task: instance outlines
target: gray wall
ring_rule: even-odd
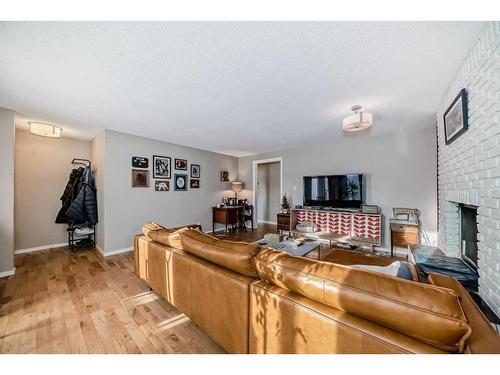
[[[15,135],[14,112],[0,108],[0,273],[12,271],[14,267],[14,151]]]
[[[104,198],[106,192],[104,188],[106,175],[105,172],[105,131],[101,131],[91,142],[90,147],[93,175],[94,175],[97,192],[98,220],[95,230],[96,243],[99,248],[104,249],[105,247],[104,241],[105,237],[104,225],[106,217],[105,212],[105,205],[106,201]]]
[[[101,204],[100,214],[104,216],[104,239],[99,240],[105,244],[102,248],[106,253],[132,247],[132,237],[141,231],[142,225],[149,221],[156,221],[168,227],[200,222],[204,230],[211,230],[211,207],[219,203],[223,194],[234,196],[233,192],[225,192],[227,184],[220,181],[220,170],[228,170],[230,180],[235,180],[237,176],[238,160],[234,157],[182,146],[114,131],[106,130],[104,139],[105,145],[104,166],[96,165],[97,170],[103,168],[105,175],[104,186],[100,188],[104,191],[104,209]],[[171,156],[173,168],[174,158],[188,159],[188,171],[177,171],[172,168],[172,179],[170,179],[170,192],[155,192],[152,174],[152,155]],[[150,188],[131,188],[131,160],[133,156],[149,157]],[[188,187],[188,191],[174,191],[173,181],[174,173],[181,173],[190,174],[190,164],[201,164],[201,189],[192,189]],[[102,157],[98,164],[102,164]]]
[[[365,174],[365,203],[380,205],[385,218],[385,230],[384,241],[387,248],[390,243],[388,220],[392,215],[392,207],[407,207],[420,209],[422,213],[421,220],[433,244],[436,240],[436,151],[436,130],[434,125],[425,128],[373,137],[366,136],[361,133],[354,137],[345,137],[342,141],[320,144],[303,148],[239,158],[239,179],[243,181],[247,188],[241,198],[252,199],[252,161],[283,156],[283,193],[286,193],[292,207],[297,204],[302,204],[303,194],[302,177],[306,175],[361,173]]]
[[[60,198],[67,183],[70,172],[76,166],[70,163],[74,157],[89,159],[90,155],[90,142],[67,138],[60,138],[56,139],[37,136],[22,130],[16,130],[15,155],[15,250],[21,250],[29,248],[59,244],[67,242],[66,224],[55,224],[55,218],[61,207]]]
[[[277,213],[280,212],[281,195],[280,178],[280,162],[275,162],[271,163],[266,163],[257,165],[258,174],[257,183],[256,206],[258,218],[258,222],[276,223]]]

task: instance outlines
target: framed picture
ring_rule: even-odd
[[[190,188],[195,189],[199,189],[200,187],[200,180],[198,179],[190,179]]]
[[[132,167],[135,168],[148,168],[148,158],[142,157],[132,157]]]
[[[191,164],[191,173],[190,177],[193,178],[200,178],[201,170],[201,169],[200,165],[195,164]]]
[[[171,159],[170,157],[155,155],[153,157],[153,178],[158,179],[170,179],[171,177]]]
[[[220,178],[222,182],[228,182],[229,180],[229,172],[227,171],[221,171]]]
[[[187,189],[188,179],[186,174],[174,174],[174,190],[177,191],[187,191]]]
[[[175,169],[178,170],[187,170],[187,160],[183,159],[177,159],[176,157],[175,162]]]
[[[155,191],[169,191],[170,189],[170,181],[155,181]]]
[[[149,187],[149,170],[144,170],[132,169],[132,187]]]
[[[467,97],[467,92],[463,88],[446,111],[443,116],[444,123],[445,139],[446,145],[450,144],[468,129],[468,120]]]

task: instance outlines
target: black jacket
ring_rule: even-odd
[[[62,207],[57,216],[56,223],[79,224],[95,224],[98,222],[97,201],[95,183],[89,169],[81,167],[72,171],[64,192],[61,198],[62,203]]]

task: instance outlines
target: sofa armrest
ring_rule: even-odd
[[[461,284],[455,279],[449,276],[435,273],[430,273],[428,277],[429,282],[434,285],[454,290],[459,294],[462,306],[468,322],[472,329],[472,333],[467,342],[466,352],[479,354],[492,353],[500,354],[500,336],[495,330],[476,304],[472,298]]]

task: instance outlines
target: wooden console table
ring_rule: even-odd
[[[240,215],[244,212],[244,206],[225,206],[223,207],[212,207],[212,222],[213,232],[215,235],[215,224],[217,223],[225,225],[225,233],[227,236],[228,230],[228,224],[232,227],[238,224]]]
[[[212,223],[213,233],[215,233],[215,224],[217,223],[225,225],[225,233],[227,236],[228,230],[228,225],[232,228],[237,227],[241,227],[246,228],[245,221],[249,220],[252,224],[252,230],[254,229],[253,222],[253,205],[247,205],[245,206],[232,206],[216,207],[212,207]],[[250,211],[247,215],[246,211]]]

